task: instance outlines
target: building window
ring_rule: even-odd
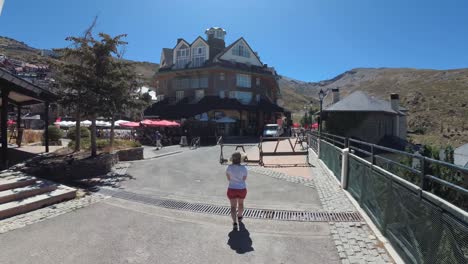
[[[190,87],[194,89],[199,88],[208,88],[208,78],[207,76],[203,76],[205,77],[193,78],[190,81]]]
[[[256,97],[256,101],[259,102],[260,102],[261,96],[260,98],[260,94],[257,94]]]
[[[250,75],[242,74],[237,74],[236,79],[236,83],[238,87],[242,87],[249,88],[251,87],[251,79]]]
[[[225,98],[225,91],[219,91],[219,97],[221,98]]]
[[[190,87],[190,81],[192,81],[188,78],[177,78],[179,79],[175,79],[174,82],[175,85],[174,85],[176,89],[186,89]]]
[[[201,77],[200,80],[200,88],[208,88],[208,77]]]
[[[204,96],[204,90],[196,90],[195,93],[195,97],[196,101],[197,101],[201,100]]]
[[[176,51],[176,68],[183,68],[189,63],[190,57],[190,48],[186,47],[188,48],[182,48]]]
[[[256,85],[259,86],[260,86],[260,78],[256,78]]]
[[[184,97],[184,91],[176,91],[176,101],[179,101],[183,99]]]
[[[246,48],[243,44],[239,44],[232,49],[232,54],[236,56],[239,56],[243,57],[250,58],[250,51],[249,53],[247,46]]]
[[[225,80],[225,73],[220,73],[220,77],[219,75],[220,80]]]
[[[229,99],[230,98],[236,99],[243,104],[249,104],[252,100],[252,93],[250,92],[234,91],[230,91],[229,95]]]
[[[206,60],[206,47],[204,46],[199,46],[201,47],[197,47],[193,48],[192,53],[192,62],[191,66],[194,67],[199,67],[203,66]]]

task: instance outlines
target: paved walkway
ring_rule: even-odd
[[[45,209],[51,214],[54,209],[46,208],[21,216],[25,219],[37,217],[25,227],[13,230],[0,235],[0,263],[294,263],[388,263],[392,261],[367,225],[362,222],[343,223],[311,222],[297,222],[245,219],[246,230],[232,233],[230,218],[221,216],[166,209],[146,204],[114,198],[99,198],[86,207],[67,214],[63,205],[57,217],[44,216]],[[149,196],[222,205],[227,205],[225,194],[226,183],[225,166],[219,164],[219,147],[207,147],[194,150],[185,149],[178,154],[123,164],[119,168],[119,173],[126,173],[131,176],[128,180],[121,182],[119,188],[126,191]],[[312,155],[312,167],[290,168],[267,169],[256,166],[249,166],[247,207],[256,208],[340,212],[356,210],[333,179]],[[0,222],[0,226],[9,224],[7,219]],[[42,210],[43,214],[39,218],[37,214]],[[304,174],[300,175],[298,170],[304,170]]]
[[[157,149],[153,146],[149,146],[145,145],[143,146],[144,154],[144,159],[152,159],[165,155],[171,154],[171,155],[188,149],[188,147],[183,148],[178,145],[174,145],[165,147],[161,149],[155,150]]]

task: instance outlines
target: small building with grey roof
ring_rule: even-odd
[[[331,94],[332,98],[332,103],[323,109],[323,120],[322,124],[325,131],[346,137],[359,139],[367,142],[386,145],[403,145],[399,143],[406,142],[407,135],[406,114],[407,110],[399,105],[399,98],[398,94],[391,94],[389,101],[380,99],[370,96],[362,91],[356,91],[345,97],[341,101],[339,98],[339,89],[333,89]]]

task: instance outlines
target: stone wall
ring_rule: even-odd
[[[60,158],[41,156],[32,159],[17,168],[24,172],[38,177],[56,181],[63,181],[80,179],[91,178],[104,175],[110,172],[113,166],[120,161],[124,161],[139,160],[143,159],[143,147],[135,148],[120,150],[113,153],[103,153],[94,158],[74,159],[70,157]]]
[[[137,147],[139,148],[134,148],[118,150],[116,153],[117,156],[119,161],[127,161],[140,160],[144,159],[143,154],[143,147]]]

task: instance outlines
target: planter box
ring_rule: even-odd
[[[134,148],[118,150],[116,153],[119,161],[126,161],[141,160],[144,158],[143,153],[143,147],[137,147],[139,148]]]

